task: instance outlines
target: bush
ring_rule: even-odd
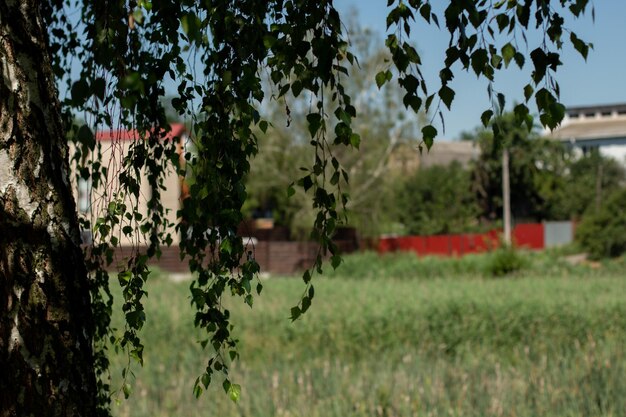
[[[504,276],[518,271],[526,267],[526,260],[517,252],[513,246],[508,246],[504,245],[493,253],[490,261],[487,265],[487,273],[493,276]]]
[[[612,194],[603,206],[598,210],[590,212],[584,216],[576,232],[576,239],[584,250],[588,252],[590,258],[597,259],[611,257],[617,257],[626,252],[626,212],[623,207],[626,207],[626,189],[622,189]]]

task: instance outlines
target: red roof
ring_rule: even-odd
[[[133,141],[140,138],[139,132],[136,130],[121,130],[97,131],[95,135],[97,141]],[[187,131],[184,125],[180,123],[174,123],[170,125],[171,129],[164,138],[172,140],[176,137],[180,137]]]

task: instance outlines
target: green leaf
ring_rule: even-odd
[[[124,383],[122,388],[125,399],[128,399],[132,391],[132,388],[130,384],[128,383]]]
[[[71,88],[71,95],[72,99],[77,105],[81,105],[85,103],[90,94],[89,85],[86,80],[80,79],[73,84]]]
[[[428,125],[421,129],[423,130],[422,131],[423,139],[422,139],[426,146],[429,151],[434,142],[434,139],[438,133],[436,128],[432,125]]]
[[[450,87],[443,85],[439,91],[439,96],[449,110],[451,107],[452,102],[455,96],[455,92]]]
[[[293,82],[291,86],[292,93],[293,93],[295,97],[298,97],[300,94],[303,88],[303,85],[301,81],[297,80]]]
[[[315,137],[321,127],[322,123],[322,118],[320,114],[318,113],[311,113],[306,116],[308,124],[308,129],[311,136],[311,137]]]
[[[274,46],[277,41],[276,37],[272,35],[268,34],[263,36],[263,43],[266,49],[270,49]]]
[[[96,143],[94,135],[92,130],[84,123],[79,129],[77,133],[77,138],[79,142],[86,146],[90,149],[94,149]]]
[[[181,24],[183,31],[191,41],[197,41],[202,38],[202,34],[200,32],[201,21],[195,13],[184,13],[181,18]]]
[[[305,192],[309,190],[313,185],[313,182],[309,174],[308,176],[303,177],[299,180],[299,184],[304,188]]]
[[[489,60],[487,50],[482,48],[480,48],[472,53],[471,58],[471,65],[473,69],[477,76],[485,72],[485,68]]]
[[[291,315],[290,319],[293,321],[297,320],[301,315],[302,312],[298,306],[293,306],[290,311]]]
[[[101,100],[104,100],[105,96],[106,88],[106,83],[104,79],[102,78],[95,78],[97,79],[93,80],[92,85],[93,94]]]
[[[231,384],[228,391],[228,394],[231,400],[236,403],[240,400],[241,394],[241,386],[238,384]]]
[[[493,116],[493,112],[491,109],[483,112],[481,116],[481,121],[484,127],[487,127],[490,121]]]
[[[419,55],[414,47],[409,44],[409,43],[406,42],[403,44],[403,48],[409,61],[416,64],[420,65],[421,64],[421,60]]]
[[[491,66],[498,69],[501,67],[502,58],[500,55],[496,54],[492,54],[491,59]]]
[[[524,91],[525,101],[528,102],[532,96],[534,91],[534,88],[529,84],[528,84],[524,87]]]
[[[514,107],[514,111],[515,117],[517,121],[520,125],[524,122],[526,121],[527,117],[529,114],[529,110],[527,106],[523,104],[519,104]]]
[[[143,23],[144,18],[144,14],[141,8],[137,8],[133,11],[132,15],[135,21],[140,25]]]
[[[206,390],[206,387],[207,389],[211,381],[211,376],[207,373],[206,372],[202,375],[201,380],[201,381]]]
[[[230,239],[226,238],[228,239],[224,239],[220,245],[220,251],[224,253],[229,254],[232,252],[232,247]]]
[[[585,60],[587,60],[588,55],[589,51],[589,45],[587,44],[579,38],[578,37],[574,32],[571,32],[570,36],[570,40],[575,49],[576,49]]]
[[[199,398],[203,391],[202,387],[200,385],[197,384],[194,386],[193,393],[196,398]]]
[[[403,103],[407,108],[409,107],[416,113],[418,113],[420,109],[422,104],[422,100],[417,96],[416,95],[407,93],[403,98]]]
[[[538,85],[545,76],[549,63],[549,59],[547,54],[540,48],[535,48],[530,54],[534,66],[534,70],[532,74],[533,81]]]
[[[505,107],[506,103],[506,99],[504,95],[505,94],[499,93],[497,94],[497,98],[499,109],[498,109],[500,113],[504,112]]]
[[[304,313],[309,309],[311,305],[311,301],[309,297],[307,296],[306,296],[302,298],[302,303],[301,301],[302,306],[301,310],[303,314]]]
[[[334,268],[332,269],[337,269],[340,265],[342,261],[342,257],[339,255],[335,255],[330,258],[331,266]]]
[[[420,7],[419,11],[424,20],[428,23],[430,23],[431,11],[431,6],[429,3],[425,3]]]
[[[359,149],[359,148],[361,141],[360,135],[356,134],[357,133],[352,133],[350,136],[350,142],[353,147],[357,149]]]
[[[377,86],[379,89],[387,82],[387,78],[386,73],[385,71],[381,71],[376,74],[375,79]]]
[[[127,271],[122,271],[118,273],[118,279],[121,285],[124,286],[131,280],[132,276],[132,275],[131,271],[125,270]]]
[[[496,16],[496,19],[498,26],[499,31],[502,32],[509,24],[509,18],[506,14],[502,13]]]
[[[119,88],[134,91],[143,91],[144,87],[141,78],[140,74],[137,72],[131,72],[122,79],[119,84]]]
[[[407,75],[399,80],[399,82],[405,89],[408,93],[414,94],[416,93],[420,83],[418,79],[414,76],[410,74],[407,74]],[[442,80],[443,82],[443,78],[442,76]]]
[[[515,47],[510,43],[506,43],[502,48],[501,51],[502,57],[504,61],[505,67],[509,68],[508,67],[512,59],[514,58],[516,51]]]

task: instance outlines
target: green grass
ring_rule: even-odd
[[[476,416],[622,416],[626,407],[626,279],[619,274],[624,264],[615,263],[598,268],[562,266],[554,254],[524,254],[529,261],[525,270],[509,278],[485,278],[483,272],[488,260],[484,255],[458,261],[427,259],[420,262],[401,256],[379,259],[368,253],[347,258],[341,272],[317,280],[314,305],[301,321],[289,323],[289,308],[296,303],[304,287],[299,279],[273,278],[264,282],[265,288],[252,310],[239,301],[229,300],[241,342],[241,360],[233,364],[232,379],[243,387],[241,402],[234,405],[223,392],[220,379],[197,401],[192,394],[193,382],[203,369],[208,355],[199,348],[200,334],[193,328],[187,283],[174,284],[161,277],[149,282],[148,321],[143,333],[146,347],[144,368],[134,367],[133,396],[112,409],[117,416]],[[114,385],[119,385],[123,357],[114,358]],[[549,273],[538,273],[544,264]]]

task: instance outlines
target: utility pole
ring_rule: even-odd
[[[511,216],[510,193],[509,164],[509,152],[508,147],[505,146],[503,150],[502,163],[502,181],[503,203],[503,211],[504,233],[504,241],[506,245],[511,245],[512,240],[511,237]]]

